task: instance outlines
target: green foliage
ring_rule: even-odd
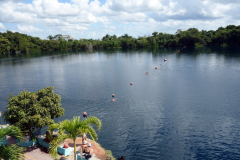
[[[1,145],[0,148],[0,159],[2,158],[6,160],[11,159],[24,159],[24,157],[20,154],[24,152],[24,148],[17,146],[19,145],[13,144],[11,145]],[[0,143],[3,142],[4,137],[8,135],[10,136],[14,136],[21,141],[22,139],[22,135],[23,135],[21,130],[17,127],[13,126],[8,126],[5,128],[0,128]]]
[[[26,52],[38,50],[42,51],[61,50],[69,50],[73,49],[77,50],[82,49],[91,49],[114,48],[133,48],[137,47],[141,48],[152,47],[170,47],[193,46],[218,46],[229,45],[233,46],[240,45],[240,26],[230,25],[224,27],[220,27],[215,31],[212,30],[208,31],[204,30],[200,31],[196,28],[190,28],[185,31],[178,29],[175,34],[170,34],[154,31],[151,36],[147,36],[135,38],[126,34],[119,37],[115,35],[111,35],[107,34],[103,36],[101,40],[85,39],[75,40],[70,39],[66,40],[66,36],[59,34],[54,36],[50,35],[46,38],[49,40],[42,40],[37,37],[33,37],[23,34],[16,32],[7,31],[6,33],[0,33],[0,54],[17,53],[22,52]]]
[[[158,34],[158,32],[154,32],[152,33],[153,37],[156,37]]]
[[[0,158],[4,159],[5,160],[17,160],[21,159],[24,160],[24,157],[22,153],[23,153],[25,149],[23,147],[19,147],[19,146],[15,144],[10,144],[12,145],[6,145],[0,146]]]
[[[12,125],[16,124],[20,127],[22,131],[25,131],[29,136],[36,129],[41,128],[47,125],[53,124],[54,122],[53,118],[57,118],[64,115],[64,108],[59,107],[62,106],[60,105],[61,99],[60,95],[54,93],[53,89],[55,88],[53,87],[46,87],[42,89],[35,93],[24,91],[22,92],[17,96],[10,95],[10,98],[8,98],[8,102],[7,109],[4,113],[3,116],[4,120]]]
[[[0,37],[0,53],[9,53],[10,51],[10,44],[11,44],[7,38],[2,36],[1,34]]]
[[[54,37],[51,35],[50,34],[47,38],[50,40],[53,40]]]
[[[74,142],[74,160],[76,157],[76,140],[79,135],[83,136],[84,133],[88,133],[94,141],[95,140],[99,139],[94,129],[90,124],[94,124],[97,128],[99,130],[100,130],[102,125],[101,121],[97,118],[93,116],[87,118],[82,121],[81,122],[80,117],[75,117],[71,120],[65,120],[61,122],[53,124],[48,127],[49,130],[53,130],[58,129],[59,133],[59,134],[58,138],[57,138],[50,143],[50,148],[49,152],[54,158],[59,159],[57,152],[57,147],[60,142],[68,138],[73,140]]]

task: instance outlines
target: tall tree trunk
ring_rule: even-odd
[[[77,160],[76,153],[76,139],[74,139],[74,160]]]

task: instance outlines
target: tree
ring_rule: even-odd
[[[61,97],[53,91],[54,87],[46,87],[42,89],[35,93],[30,92],[26,91],[21,92],[18,96],[13,96],[12,93],[8,99],[7,98],[8,101],[7,110],[5,111],[3,116],[4,120],[12,125],[17,124],[21,129],[23,131],[27,133],[27,135],[32,135],[32,132],[36,129],[41,128],[47,125],[53,124],[54,122],[53,118],[57,118],[64,115],[64,113],[65,109],[60,107]]]
[[[47,38],[50,40],[53,40],[54,37],[51,35],[50,34]]]
[[[11,44],[7,38],[2,36],[1,34],[0,37],[0,54],[3,53],[4,54],[9,53],[10,49],[10,44]]]
[[[58,40],[60,41],[59,45],[59,49],[62,50],[63,49],[67,49],[67,41],[63,39]]]
[[[19,146],[15,144],[10,144],[12,145],[1,145],[0,148],[0,160],[1,158],[6,160],[11,159],[24,159],[24,158],[21,153],[23,153],[24,149],[23,147],[19,147]],[[17,139],[22,140],[22,134],[21,130],[17,127],[13,126],[9,126],[5,128],[0,128],[0,145],[3,141],[5,137],[5,136],[9,135],[10,136],[15,136]]]
[[[62,38],[63,40],[63,38],[62,34],[58,34],[54,36],[53,39],[53,40],[57,40],[60,41]]]
[[[234,25],[229,25],[225,27],[227,30],[232,30],[236,28],[236,26]]]
[[[157,33],[156,31],[152,33],[153,37],[156,37],[158,35],[158,31]]]
[[[98,137],[94,129],[90,124],[94,124],[97,128],[99,130],[100,130],[102,125],[101,121],[97,118],[93,116],[88,118],[87,118],[82,121],[81,122],[80,117],[72,117],[74,118],[70,121],[71,120],[65,120],[61,122],[53,124],[48,127],[48,129],[52,131],[56,129],[60,130],[59,131],[59,135],[58,138],[53,140],[50,144],[50,150],[49,152],[54,158],[59,159],[57,152],[57,145],[65,139],[72,139],[74,142],[74,160],[76,160],[76,140],[79,135],[83,136],[84,133],[88,133],[94,141],[98,139]]]
[[[108,35],[107,33],[102,39],[102,41],[108,40],[110,37],[109,33]]]

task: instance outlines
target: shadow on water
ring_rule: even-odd
[[[224,47],[217,46],[213,47],[188,47],[181,50],[179,54],[177,54],[178,57],[182,55],[187,55],[185,54],[196,57],[197,56],[201,54],[213,54],[222,55],[226,57],[226,58],[231,57],[240,57],[240,51],[239,47],[234,46],[230,46]]]
[[[67,56],[73,54],[92,54],[101,52],[105,54],[113,54],[120,53],[129,54],[138,52],[139,53],[151,53],[154,55],[158,54],[162,54],[177,53],[178,48],[173,47],[169,47],[167,48],[141,48],[125,49],[123,48],[119,49],[120,48],[114,49],[109,49],[89,50],[72,50],[52,51],[42,51],[44,52],[39,51],[35,51],[26,53],[16,54],[10,54],[0,55],[0,64],[3,59],[15,58],[35,58],[45,56],[53,56],[58,55]],[[184,54],[193,55],[206,54],[210,54],[214,53],[223,55],[231,57],[238,57],[240,56],[240,52],[239,47],[234,46],[230,46],[224,47],[217,46],[215,47],[189,47],[183,48],[179,54],[180,55]]]

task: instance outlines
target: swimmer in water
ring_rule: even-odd
[[[145,75],[149,75],[149,73],[147,71]]]
[[[112,99],[109,101],[116,101],[116,99]]]

